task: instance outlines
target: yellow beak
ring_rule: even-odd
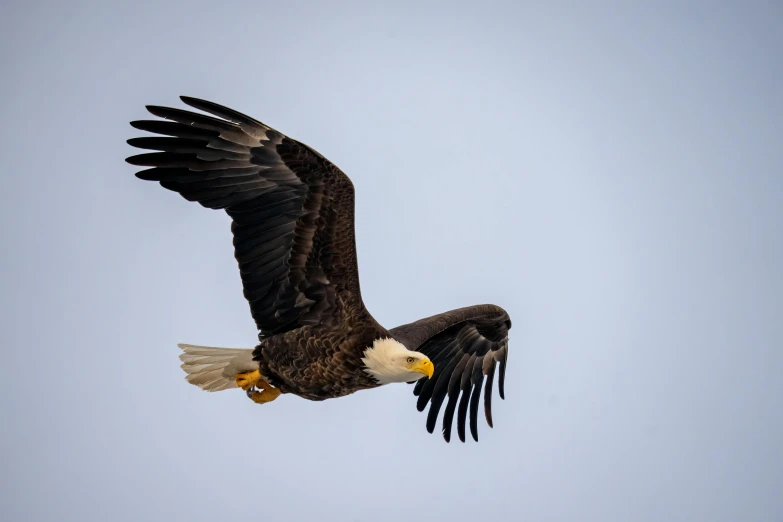
[[[415,362],[410,368],[411,370],[425,375],[429,378],[431,378],[434,372],[434,366],[432,362],[428,359],[424,359]]]

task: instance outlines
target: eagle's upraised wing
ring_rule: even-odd
[[[359,285],[354,234],[354,192],[352,183],[344,173],[314,150],[245,115],[214,103],[182,96],[186,104],[217,117],[177,109],[155,106],[146,107],[152,114],[170,121],[148,120],[131,122],[135,128],[168,137],[144,137],[127,140],[130,145],[159,152],[136,155],[125,160],[134,165],[154,167],[135,174],[141,179],[159,181],[162,186],[208,208],[223,209],[231,216],[235,250],[245,294],[261,336],[272,335],[310,324],[328,324],[339,319],[340,306],[353,306],[352,313],[364,312]]]
[[[474,440],[478,441],[477,418],[482,385],[486,377],[484,393],[484,410],[488,425],[492,428],[491,402],[492,390],[497,363],[499,363],[499,395],[504,399],[504,384],[508,345],[508,331],[512,324],[506,311],[496,305],[477,305],[470,307],[454,310],[391,329],[390,334],[409,349],[424,353],[434,362],[435,370],[432,378],[417,381],[413,393],[418,396],[417,409],[422,412],[431,403],[427,418],[427,431],[433,433],[440,409],[446,396],[448,400],[443,417],[443,435],[446,441],[450,441],[453,418],[459,401],[457,416],[458,437],[465,442],[465,429],[468,407],[470,411],[470,430]]]

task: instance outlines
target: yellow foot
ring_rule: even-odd
[[[261,378],[260,372],[257,370],[252,371],[244,372],[236,374],[236,382],[238,386],[244,390],[249,390],[255,386],[257,386]]]
[[[261,404],[270,402],[274,400],[281,395],[282,392],[276,388],[268,387],[260,391],[248,391],[247,394],[250,399],[257,403]]]

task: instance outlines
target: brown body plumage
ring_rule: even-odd
[[[456,410],[460,439],[465,439],[465,423],[470,409],[470,429],[477,440],[477,409],[485,377],[484,411],[491,427],[491,394],[496,364],[500,365],[499,390],[502,398],[510,319],[502,307],[482,305],[447,312],[387,331],[367,311],[361,298],[354,235],[354,192],[352,183],[344,173],[316,151],[243,114],[210,102],[184,97],[184,103],[218,117],[163,107],[147,107],[151,113],[170,121],[150,120],[132,122],[135,128],[167,136],[129,139],[132,146],[159,151],[127,158],[130,164],[153,167],[136,174],[142,179],[158,181],[161,185],[209,208],[225,210],[231,217],[235,252],[246,297],[259,331],[259,342],[252,355],[262,376],[278,390],[313,400],[331,399],[380,385],[366,370],[361,357],[376,340],[392,337],[410,350],[425,354],[435,366],[433,378],[420,380],[414,389],[420,410],[432,403],[426,427],[432,433],[442,404],[448,397],[443,424],[446,440],[450,438],[452,420]]]
[[[370,318],[368,322],[362,315],[347,315],[342,329],[323,325],[306,326],[264,339],[254,351],[254,358],[259,362],[261,374],[272,384],[285,393],[292,393],[310,400],[321,400],[340,397],[365,389],[380,386],[370,375],[363,371],[362,354],[377,339],[391,336]]]

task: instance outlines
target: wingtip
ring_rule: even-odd
[[[154,105],[146,105],[145,108],[147,111],[155,116],[162,118],[167,119],[166,114],[171,112],[173,110],[164,106]]]
[[[141,154],[128,157],[124,160],[128,163],[135,166],[150,166],[145,161],[144,155],[145,157],[148,154]]]
[[[156,181],[161,182],[159,170],[155,168],[150,169],[146,169],[136,172],[135,175],[138,179],[145,181]]]
[[[209,112],[208,106],[215,106],[218,104],[200,98],[184,95],[180,95],[179,99],[188,106],[205,112]]]

